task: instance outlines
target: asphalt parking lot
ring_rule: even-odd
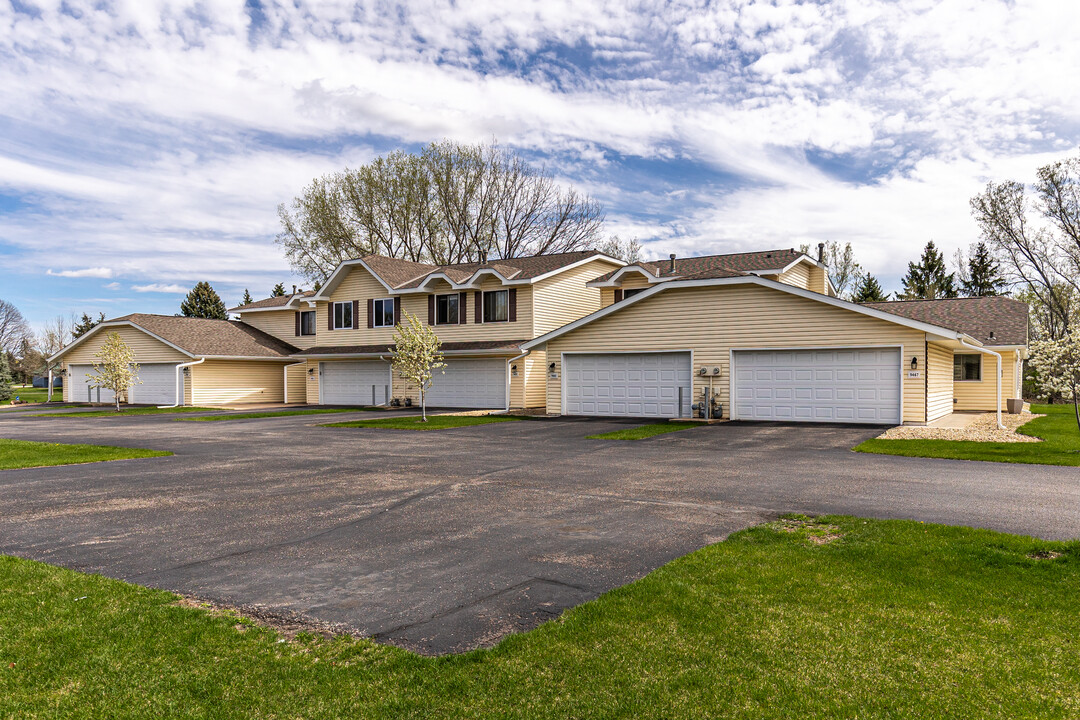
[[[1080,473],[1075,469],[852,454],[850,447],[880,431],[876,428],[722,423],[635,442],[587,441],[584,436],[625,426],[625,421],[564,419],[502,423],[434,432],[322,428],[317,423],[345,420],[346,416],[297,416],[215,423],[185,423],[167,415],[120,418],[35,418],[24,412],[0,413],[0,437],[169,449],[172,457],[0,472],[0,552],[228,603],[298,613],[419,652],[437,654],[490,645],[509,632],[523,630],[742,528],[786,512],[837,513],[961,524],[1057,539],[1080,537]]]

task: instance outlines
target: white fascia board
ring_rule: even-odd
[[[201,354],[197,356],[206,360],[252,361],[261,362],[265,361],[270,362],[291,362],[295,359],[291,356],[272,357],[256,356],[217,355],[209,355]]]
[[[405,294],[428,293],[427,285],[431,280],[438,279],[444,280],[455,290],[473,290],[478,289],[477,282],[485,275],[495,276],[505,286],[524,285],[531,285],[575,268],[595,260],[602,260],[618,265],[623,265],[622,261],[603,255],[597,255],[582,259],[543,274],[529,278],[515,279],[521,271],[510,277],[505,277],[495,269],[489,268],[478,269],[474,274],[461,283],[455,282],[443,272],[436,272],[429,275],[418,287],[397,290],[392,294]]]
[[[395,352],[389,349],[372,353],[297,353],[289,357],[293,359],[369,359],[389,356],[393,356]],[[442,351],[442,355],[451,357],[470,356],[483,356],[508,357],[520,354],[518,349],[478,349],[476,350],[458,350]]]
[[[311,299],[310,297],[303,298],[299,296],[295,296],[289,300],[286,304],[277,306],[259,308],[255,308],[244,310],[236,308],[227,311],[239,315],[260,312],[266,312],[279,311],[294,310],[299,306],[292,304],[296,302]]]
[[[966,339],[980,345],[977,341],[961,332],[902,317],[829,296],[753,275],[739,277],[697,280],[671,281],[657,284],[643,291],[534,339],[522,345],[522,350],[531,350],[555,338],[601,318],[630,306],[660,292],[671,289],[748,284],[756,284],[879,319],[888,322],[911,328],[945,340]]]
[[[658,276],[654,275],[646,268],[640,265],[635,264],[631,265],[625,265],[615,272],[609,279],[602,281],[590,281],[586,283],[586,287],[616,287],[620,283],[616,282],[625,274],[632,272],[636,272],[644,275],[649,282],[655,283],[662,279]]]
[[[86,340],[95,335],[102,329],[120,327],[132,327],[142,332],[185,355],[192,358],[197,356],[172,343],[131,321],[121,321],[119,322],[112,322],[100,323],[83,335],[47,359],[50,364]]]

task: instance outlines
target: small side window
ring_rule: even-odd
[[[334,302],[334,329],[349,329],[353,328],[352,306],[352,302]]]
[[[974,354],[954,354],[954,382],[958,382],[981,381],[981,354],[976,353]]]
[[[301,336],[312,336],[316,335],[316,312],[315,310],[301,312],[300,333]]]

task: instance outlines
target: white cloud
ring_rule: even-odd
[[[187,294],[190,289],[178,284],[173,284],[153,283],[145,285],[134,285],[131,289],[137,292],[145,293]]]
[[[105,284],[104,288],[112,290],[116,290],[122,287],[120,283],[115,281]]]
[[[85,269],[54,271],[49,268],[46,272],[47,275],[68,278],[94,278],[107,279],[113,277],[113,271],[107,267],[90,267]]]

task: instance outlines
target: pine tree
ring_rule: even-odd
[[[214,319],[228,319],[227,310],[222,300],[208,282],[203,281],[196,284],[181,304],[180,310],[183,316],[188,317]]]
[[[859,276],[852,293],[852,301],[857,303],[876,302],[882,302],[887,301],[888,297],[881,287],[879,281],[868,272]]]
[[[104,313],[101,312],[98,319],[96,320],[84,312],[80,321],[72,328],[72,339],[77,339],[91,330],[91,329],[105,320]]]
[[[955,285],[955,275],[947,272],[947,267],[943,255],[931,240],[925,247],[919,263],[909,263],[908,273],[902,280],[904,291],[899,297],[904,300],[954,298],[958,295]]]
[[[12,395],[12,376],[7,353],[0,351],[0,401],[6,401],[11,399]]]
[[[964,295],[972,297],[995,296],[1002,294],[1007,286],[1007,282],[1001,275],[1000,266],[985,243],[981,242],[975,246],[967,263],[967,271],[961,279],[961,288]]]
[[[283,283],[279,283],[275,285],[271,294],[271,297],[280,297],[286,294],[284,285]]]
[[[243,298],[240,305],[245,306],[251,304],[253,301],[252,297],[249,292],[247,288],[245,288]]]

